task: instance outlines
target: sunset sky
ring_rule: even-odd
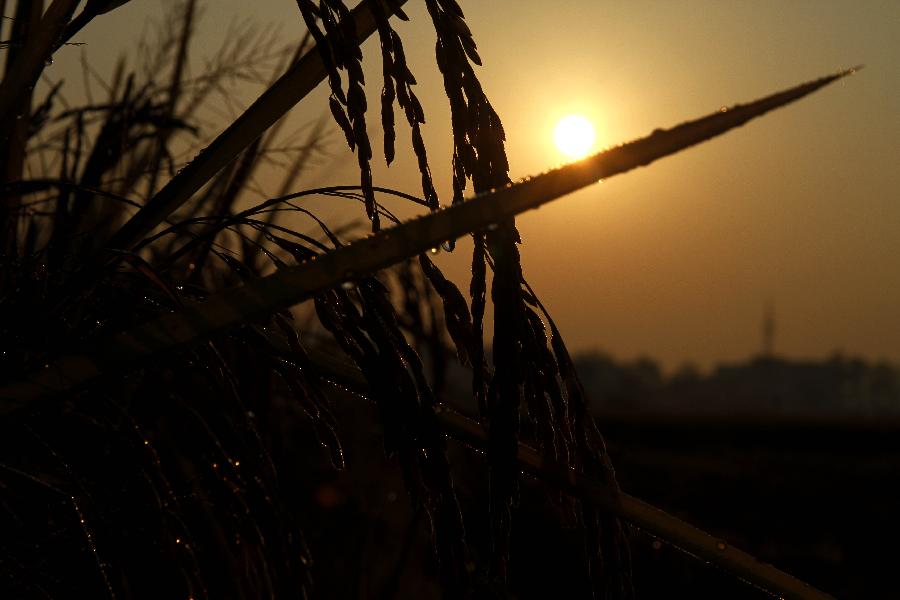
[[[866,70],[718,139],[562,199],[518,218],[526,276],[555,318],[572,350],[601,349],[623,359],[648,354],[672,369],[687,361],[702,365],[748,358],[760,350],[764,305],[773,302],[777,321],[775,352],[794,358],[821,358],[838,351],[900,362],[900,1],[606,2],[583,0],[460,1],[484,62],[478,76],[506,127],[512,178],[538,173],[564,160],[553,144],[553,128],[561,117],[578,112],[594,122],[599,147],[623,142],[737,102],[742,102],[864,62]],[[448,203],[450,151],[449,112],[434,58],[434,33],[421,0],[410,0],[405,8],[412,20],[399,26],[428,120],[424,131],[438,191]],[[75,39],[87,45],[61,49],[47,75],[65,78],[69,95],[82,93],[80,57],[82,50],[98,72],[109,75],[118,52],[131,51],[145,26],[175,4],[169,0],[138,0],[96,21]],[[303,24],[293,0],[209,0],[199,22],[194,71],[219,47],[230,23],[240,20],[279,25],[282,42],[299,39]],[[398,159],[389,170],[377,158],[381,146],[378,113],[369,112],[377,184],[417,193],[418,176],[405,129],[398,129]],[[354,159],[336,134],[329,148],[331,158],[297,185],[358,182]],[[364,45],[370,108],[377,111],[381,82],[380,54],[374,38]],[[466,287],[471,245],[462,243],[455,253],[437,258],[461,287]],[[298,127],[327,111],[325,86],[296,107],[290,117]],[[237,100],[246,106],[260,88],[245,86]]]

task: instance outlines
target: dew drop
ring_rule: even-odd
[[[433,247],[428,251],[433,255],[435,255],[439,253],[440,251],[440,247]]]
[[[455,248],[456,244],[456,240],[448,240],[441,243],[441,248],[447,252],[453,252]]]
[[[727,106],[723,106],[718,110],[723,113],[728,112],[728,108]]]
[[[54,62],[53,56],[51,55],[50,57],[49,55],[45,61],[45,65],[48,66],[52,65]]]
[[[716,548],[721,551],[724,551],[726,548],[727,547],[725,543],[721,541],[718,541],[716,544]]]
[[[341,283],[341,288],[347,291],[353,290],[355,286],[353,282],[348,280]]]

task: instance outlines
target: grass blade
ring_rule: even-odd
[[[599,180],[640,167],[726,132],[774,109],[799,99],[856,70],[850,69],[723,111],[664,130],[657,130],[649,136],[605,151],[583,160],[475,197],[470,200],[407,222],[336,249],[313,260],[224,291],[202,303],[192,304],[179,311],[161,316],[147,323],[99,342],[85,353],[62,357],[30,377],[0,389],[0,415],[8,413],[32,400],[71,390],[107,372],[115,373],[131,367],[150,357],[202,340],[223,330],[290,306],[328,289],[399,262],[434,247],[541,205]]]

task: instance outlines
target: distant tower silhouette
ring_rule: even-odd
[[[776,330],[776,325],[774,303],[770,300],[765,304],[762,327],[762,343],[763,341],[762,355],[767,358],[772,358],[774,349],[774,341]]]

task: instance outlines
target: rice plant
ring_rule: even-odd
[[[337,407],[336,383],[372,400],[386,455],[399,471],[412,513],[428,524],[437,582],[445,597],[506,597],[512,529],[520,526],[515,509],[524,469],[550,483],[561,520],[584,537],[583,570],[595,597],[624,598],[633,595],[627,529],[634,524],[780,596],[826,596],[621,492],[561,334],[524,276],[514,216],[594,182],[634,169],[730,130],[851,73],[843,72],[674,127],[521,182],[510,182],[501,121],[478,83],[478,50],[456,0],[424,0],[438,41],[435,58],[451,110],[453,137],[453,199],[441,209],[421,132],[425,117],[393,18],[405,19],[401,0],[366,0],[351,11],[341,0],[297,0],[308,35],[290,49],[237,35],[208,71],[193,79],[185,75],[197,0],[180,3],[167,37],[150,46],[140,65],[123,62],[107,80],[104,100],[71,107],[60,83],[35,88],[47,63],[85,25],[125,2],[92,0],[76,16],[76,0],[17,1],[4,35],[6,59],[0,97],[2,188],[0,290],[0,424],[3,540],[0,553],[6,596],[251,598],[331,595],[314,584],[315,558],[304,539],[302,497],[317,468],[350,469],[339,432],[353,430]],[[297,175],[320,153],[324,129],[320,122],[286,142],[279,120],[321,82],[329,86],[328,110],[358,161],[360,180],[341,187],[295,190]],[[374,34],[380,43],[384,77],[380,106],[384,156],[390,164],[396,152],[395,109],[407,120],[421,181],[420,196],[375,183],[359,43]],[[271,65],[271,79],[259,99],[210,141],[197,114],[236,69],[258,78],[260,63]],[[480,518],[464,519],[446,439],[448,434],[485,452],[488,483]],[[475,242],[467,294],[442,274],[427,252],[469,234]],[[441,401],[444,366],[452,358],[469,369],[476,421],[465,419]],[[373,233],[361,239],[314,214],[303,202],[316,196],[356,206]],[[279,196],[242,209],[254,172],[281,147],[286,168]],[[385,197],[418,205],[423,216],[401,223],[383,204]],[[484,328],[489,281],[495,319],[487,357]],[[285,213],[307,220],[307,231],[284,225]],[[295,307],[305,302],[314,309],[306,321]],[[196,147],[201,151],[186,164],[179,156]]]

